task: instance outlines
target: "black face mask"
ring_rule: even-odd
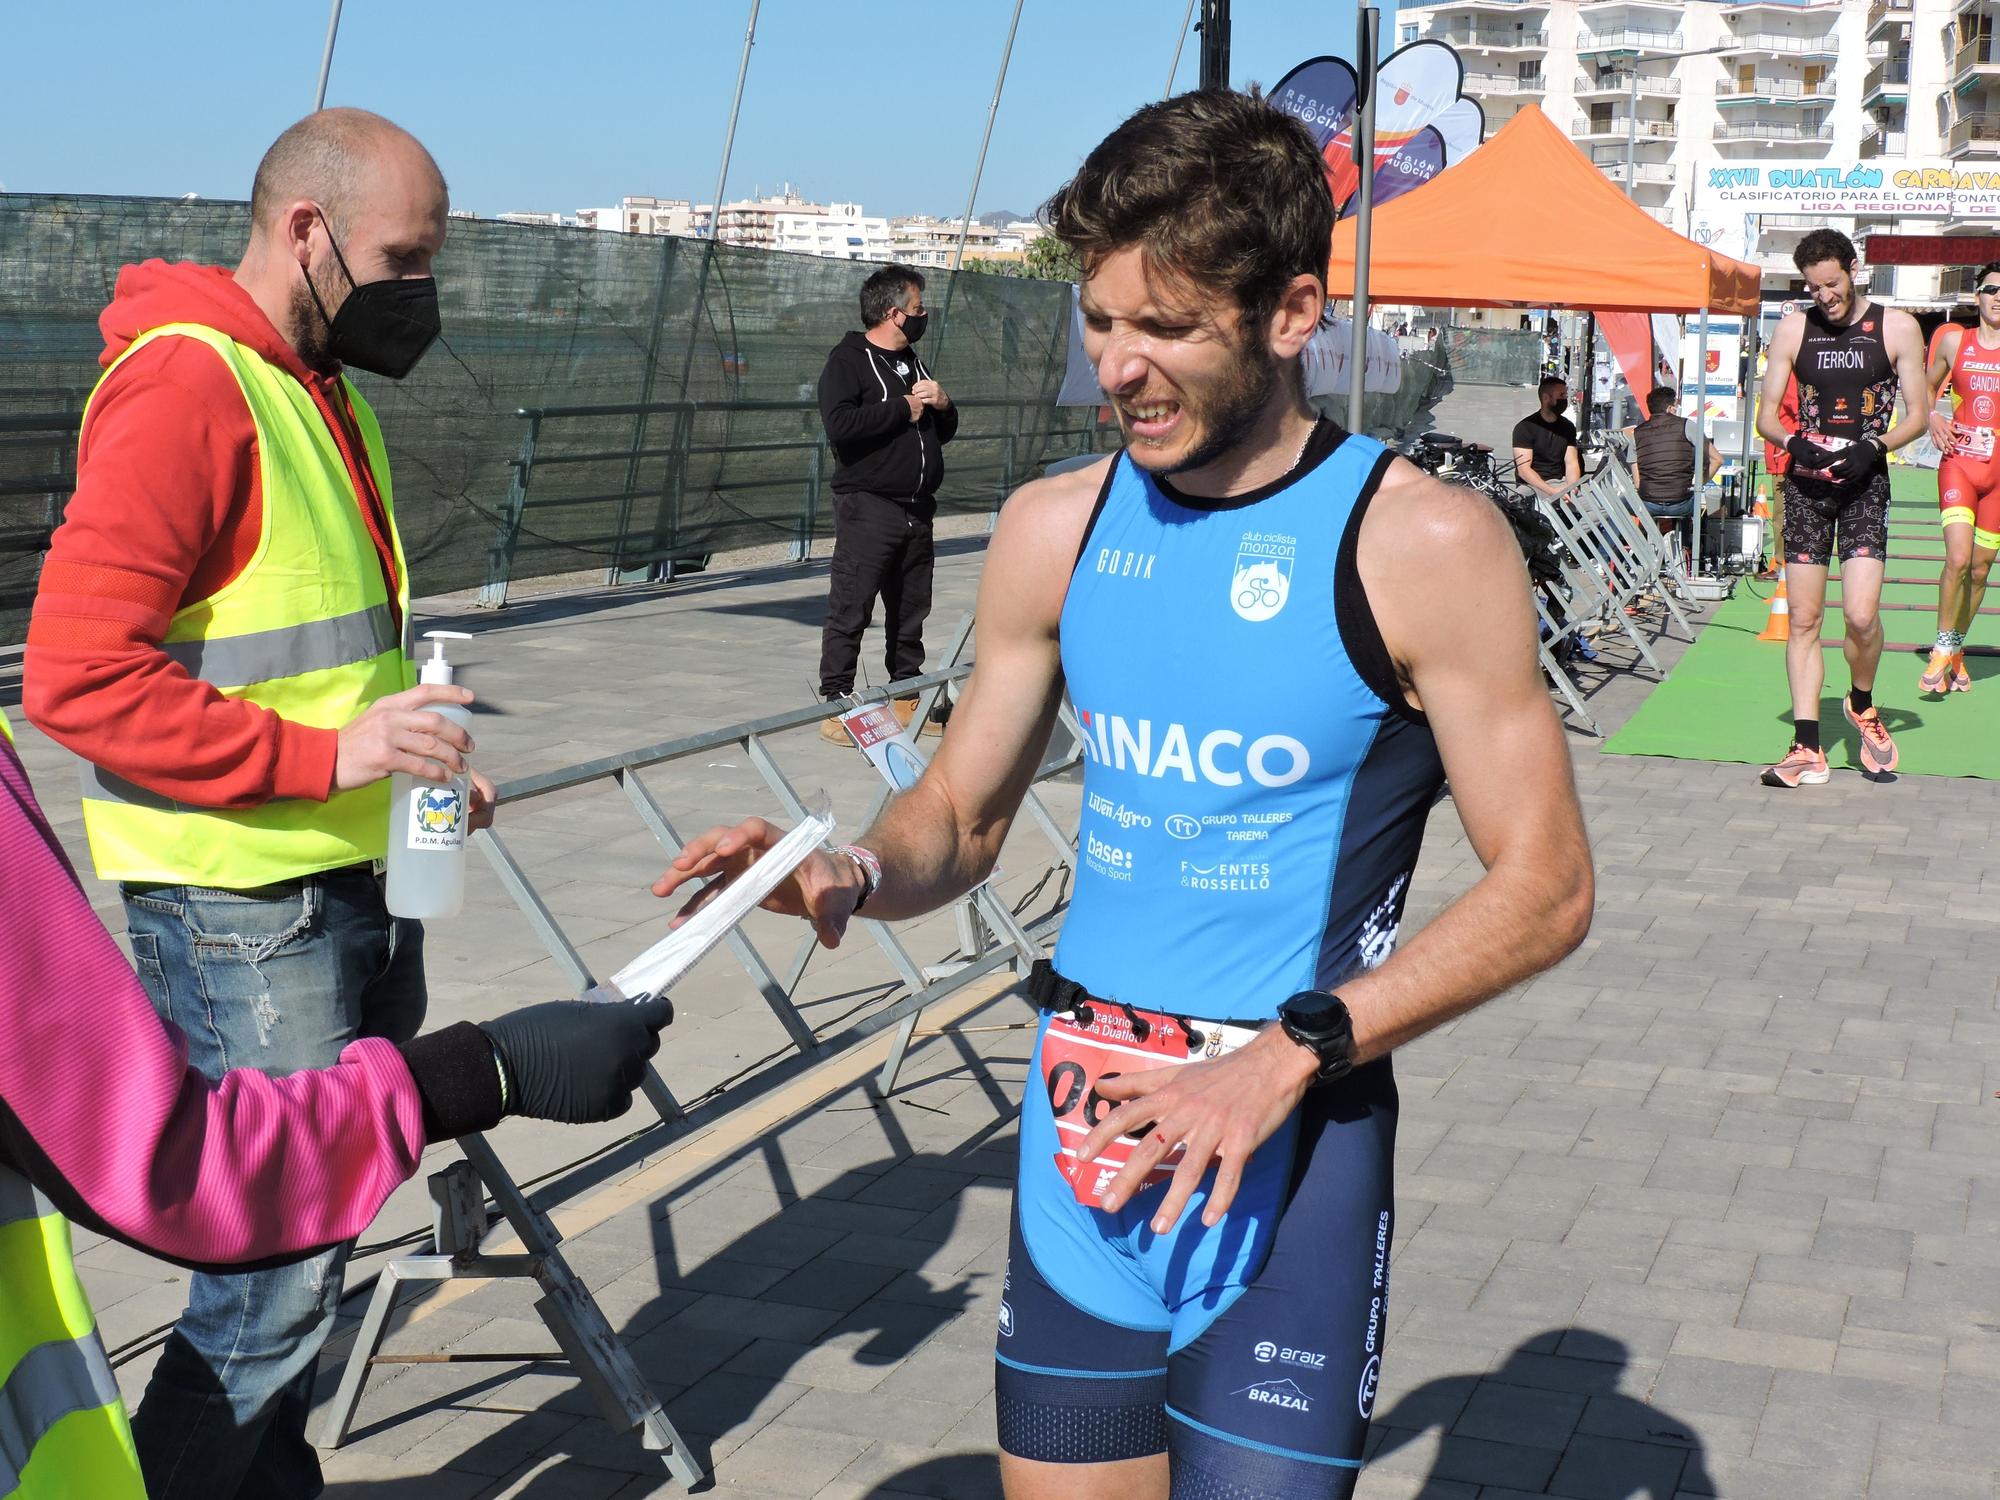
[[[329,243],[352,289],[336,314],[329,318],[308,273],[306,280],[315,305],[328,327],[328,353],[343,364],[400,381],[414,368],[441,330],[435,278],[395,278],[362,284],[355,281],[327,225]]]
[[[928,314],[906,315],[901,329],[909,343],[914,344],[922,339],[928,324]]]

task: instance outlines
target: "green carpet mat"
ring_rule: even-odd
[[[1665,682],[1655,688],[1633,718],[1604,744],[1607,753],[1763,764],[1779,759],[1790,741],[1790,718],[1783,644],[1756,640],[1769,618],[1771,585],[1739,580],[1735,595],[1716,610]],[[1899,773],[2000,778],[2000,658],[1967,657],[1975,690],[1942,698],[1920,696],[1916,687],[1925,661],[1909,651],[1885,650],[1875,689],[1876,703],[1901,752]],[[1883,628],[1890,644],[1929,643],[1935,632],[1936,572],[1943,559],[1933,473],[1899,467],[1894,470],[1888,577],[1918,580],[1886,583],[1882,595]],[[1839,645],[1838,572],[1828,584],[1827,616],[1822,627],[1826,676],[1821,712],[1822,735],[1831,768],[1858,768],[1858,737],[1840,710],[1849,675]],[[1971,634],[1972,645],[2000,643],[2000,578]]]

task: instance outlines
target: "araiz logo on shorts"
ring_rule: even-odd
[[[1267,1364],[1276,1362],[1314,1370],[1324,1370],[1326,1361],[1325,1353],[1281,1346],[1272,1341],[1266,1340],[1257,1343],[1253,1348],[1253,1355],[1258,1363]]]
[[[1252,1384],[1231,1393],[1257,1403],[1308,1413],[1312,1410],[1311,1398],[1291,1379],[1281,1379]]]
[[[1258,622],[1272,619],[1283,610],[1288,599],[1297,544],[1294,536],[1250,531],[1241,538],[1230,582],[1230,601],[1235,612],[1245,621]]]

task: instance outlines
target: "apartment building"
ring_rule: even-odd
[[[1438,38],[1456,47],[1465,63],[1465,92],[1482,103],[1491,133],[1528,104],[1539,106],[1639,205],[1671,227],[1745,254],[1741,226],[1705,216],[1701,190],[1709,167],[1801,159],[1835,165],[1907,157],[2000,161],[2000,53],[1993,46],[1995,0],[1748,0],[1457,0],[1400,11],[1398,41]],[[1827,222],[1857,238],[1896,228],[1970,230],[1971,224],[1933,219],[1897,225],[1889,221],[1762,214],[1755,254],[1765,268],[1767,288],[1783,288],[1797,279],[1790,254],[1805,231]],[[1902,301],[1939,297],[1939,273],[1920,267],[1875,272],[1875,289]],[[1552,233],[1560,233],[1561,205],[1548,205]]]

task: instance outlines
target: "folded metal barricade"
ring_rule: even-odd
[[[1622,531],[1650,581],[1648,592],[1658,596],[1666,613],[1680,626],[1683,636],[1691,642],[1694,638],[1691,623],[1675,602],[1675,594],[1683,601],[1691,602],[1685,553],[1678,544],[1678,533],[1662,533],[1656,519],[1643,503],[1629,469],[1616,459],[1609,459],[1587,487],[1593,500]],[[1697,491],[1696,504],[1702,503]]]
[[[431,1357],[381,1354],[387,1322],[405,1285],[462,1279],[533,1278],[544,1291],[535,1308],[614,1431],[638,1431],[646,1448],[659,1452],[673,1478],[691,1487],[705,1476],[588,1290],[561,1257],[559,1231],[519,1187],[483,1136],[458,1141],[467,1159],[431,1176],[434,1250],[391,1262],[377,1282],[322,1430],[320,1446],[337,1449],[351,1428],[370,1366]],[[998,968],[1024,975],[1041,953],[1041,939],[1060,917],[1059,908],[1024,926],[989,884],[957,902],[960,961],[925,972],[886,923],[861,918],[853,925],[879,945],[907,992],[828,1035],[816,1034],[793,1000],[818,944],[809,932],[781,975],[739,928],[725,944],[789,1038],[790,1052],[693,1108],[684,1107],[650,1064],[641,1089],[661,1119],[629,1147],[647,1153],[716,1122],[874,1034],[898,1028],[876,1086],[892,1090],[924,1009]],[[969,676],[970,616],[959,625],[945,669],[868,693],[853,703],[823,703],[506,783],[498,789],[502,806],[607,779],[614,780],[669,858],[679,853],[685,841],[639,772],[727,747],[740,747],[788,817],[804,817],[804,804],[772,752],[769,738],[841,715],[856,703],[915,693],[920,697],[913,723],[925,722],[946,691]],[[597,980],[502,838],[488,828],[473,836],[546,949],[582,992]],[[1022,806],[1054,851],[1047,874],[1075,875],[1075,843],[1031,786]],[[1038,783],[1072,771],[1084,753],[1080,727],[1066,703],[1059,720],[1070,746],[1046,759],[1033,779]],[[522,1254],[484,1254],[487,1193],[525,1248]],[[462,1358],[518,1363],[547,1356],[503,1354]]]
[[[1575,481],[1540,499],[1540,507],[1568,554],[1563,567],[1574,588],[1587,590],[1591,601],[1586,611],[1622,630],[1653,675],[1664,678],[1664,670],[1626,608],[1637,605],[1659,576],[1631,545],[1629,520],[1623,523],[1602,501],[1598,479]]]

